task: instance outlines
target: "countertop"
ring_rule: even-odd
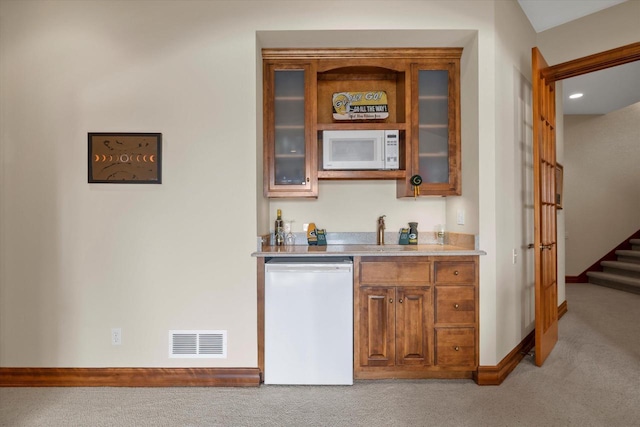
[[[316,257],[329,256],[470,256],[485,255],[486,252],[453,245],[424,244],[412,245],[400,245],[394,244],[386,245],[364,244],[329,244],[325,246],[309,246],[305,245],[287,246],[264,246],[262,250],[251,254],[255,257],[299,257],[312,256]]]

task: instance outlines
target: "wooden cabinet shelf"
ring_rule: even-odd
[[[383,48],[379,49],[263,49],[264,193],[266,197],[318,197],[317,179],[388,179],[397,181],[397,197],[415,197],[414,188],[409,179],[417,174],[423,177],[419,195],[459,195],[461,189],[460,174],[460,62],[462,48]],[[391,171],[324,171],[320,160],[322,130],[400,130],[400,169]],[[343,92],[373,92],[386,93],[388,118],[374,120],[338,121],[333,118],[333,94]],[[283,155],[291,146],[304,157]]]
[[[378,179],[382,180],[391,179],[402,179],[407,172],[404,170],[360,170],[356,171],[352,170],[318,170],[318,178],[328,180],[332,179],[353,180],[361,180],[365,179],[372,180]]]
[[[317,131],[330,130],[406,130],[407,127],[406,123],[362,123],[364,122],[356,123],[332,123],[317,123]]]

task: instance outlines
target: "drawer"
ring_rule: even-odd
[[[468,323],[475,324],[476,318],[475,287],[471,286],[436,286],[436,302],[435,306],[436,314],[436,323]]]
[[[427,261],[409,261],[396,260],[392,261],[364,261],[360,263],[360,284],[373,285],[377,284],[386,285],[392,284],[397,285],[409,284],[412,285],[430,283],[431,262]]]
[[[435,262],[435,283],[475,283],[475,262],[444,261]]]
[[[436,365],[441,366],[476,368],[476,355],[475,328],[436,328],[435,335],[435,355]]]

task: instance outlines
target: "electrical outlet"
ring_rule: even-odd
[[[460,225],[464,225],[465,221],[465,213],[464,209],[458,209],[457,212],[457,224]]]
[[[121,345],[122,343],[122,332],[121,328],[112,328],[111,331],[111,341],[112,345]]]

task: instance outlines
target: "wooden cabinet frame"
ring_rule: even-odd
[[[318,179],[393,179],[397,181],[397,197],[414,197],[414,192],[410,180],[412,176],[419,173],[419,156],[417,96],[417,73],[421,66],[449,70],[449,178],[447,183],[423,183],[420,187],[420,195],[461,195],[460,168],[460,74],[459,67],[462,48],[381,48],[377,49],[263,49],[264,131],[264,196],[269,197],[318,197]],[[305,104],[305,125],[307,182],[303,185],[278,185],[275,180],[274,155],[275,140],[273,104],[274,94],[274,69],[304,68],[306,73]],[[348,129],[398,129],[400,133],[400,169],[393,170],[323,170],[321,159],[321,131],[326,130],[344,130]],[[330,120],[330,93],[335,90],[345,90],[351,86],[355,90],[376,90],[381,87],[388,92],[390,112],[389,119],[372,121],[336,122]]]
[[[392,257],[354,257],[354,375],[356,379],[405,378],[473,378],[477,370],[479,361],[479,329],[478,256],[414,257]],[[407,296],[416,295],[414,308],[407,306]],[[441,300],[437,300],[439,288]],[[406,320],[411,326],[403,325]],[[404,310],[414,310],[410,314]]]

